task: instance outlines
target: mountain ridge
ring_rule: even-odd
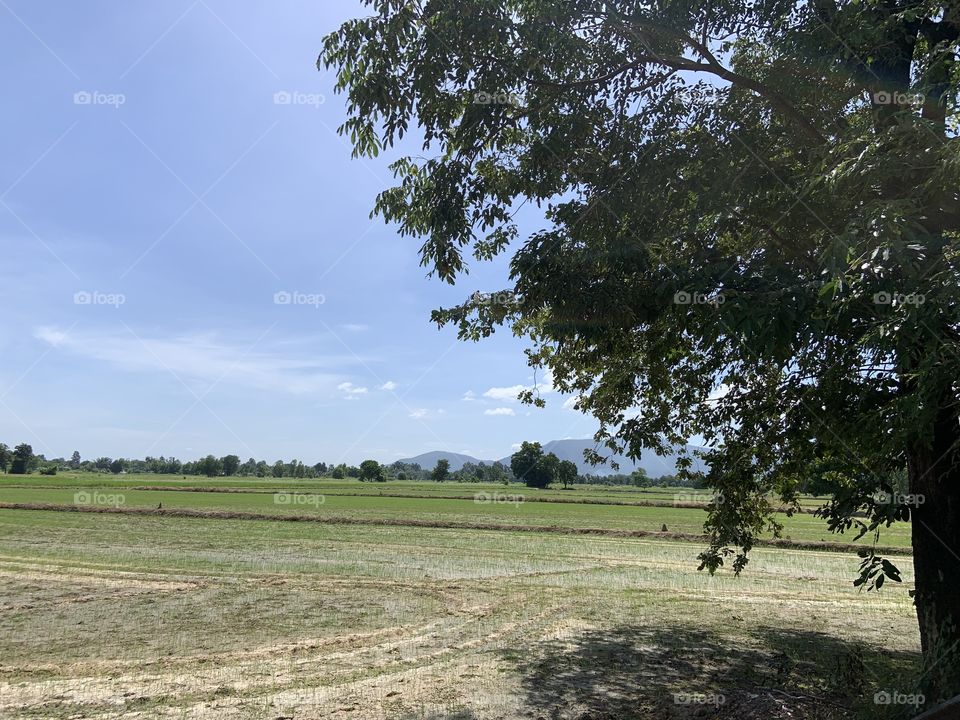
[[[554,440],[541,444],[545,453],[553,452],[561,460],[569,460],[575,463],[580,474],[589,474],[603,476],[619,473],[628,474],[639,468],[643,468],[650,477],[676,474],[676,454],[661,457],[652,452],[644,453],[638,463],[622,455],[615,455],[610,458],[619,465],[619,470],[614,470],[609,463],[595,466],[584,461],[583,450],[596,448],[596,442],[591,439],[568,438],[560,440]],[[490,465],[498,461],[509,467],[511,455],[495,460],[479,459],[466,454],[442,451],[430,451],[415,456],[398,460],[404,463],[416,463],[426,469],[432,469],[440,458],[446,458],[450,463],[450,471],[456,471],[462,468],[465,463],[483,463]],[[703,461],[693,456],[694,469],[706,470],[706,466]],[[691,455],[694,450],[703,449],[698,446],[687,444],[686,449]]]

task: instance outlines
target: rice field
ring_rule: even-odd
[[[642,538],[496,529],[424,527],[378,524],[376,519],[483,516],[499,521],[522,512],[524,525],[585,523],[613,529],[653,523],[700,531],[701,509],[536,502],[482,505],[468,499],[396,497],[354,493],[354,484],[312,482],[327,500],[308,511],[368,518],[371,524],[288,522],[260,519],[0,509],[0,718],[450,719],[811,718],[907,717],[905,709],[874,704],[874,693],[909,690],[919,671],[916,619],[908,594],[912,581],[909,556],[895,558],[904,572],[903,585],[865,594],[852,587],[859,560],[853,552],[758,547],[740,578],[725,569],[713,576],[695,570],[701,544],[651,536]],[[128,508],[155,505],[288,512],[272,500],[272,490],[287,491],[291,482],[255,486],[271,492],[231,493],[137,490],[138,478],[111,478]],[[1,502],[69,502],[76,489],[57,477],[35,487],[0,486]]]

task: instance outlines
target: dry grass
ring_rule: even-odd
[[[528,718],[677,718],[698,717],[853,718],[860,705],[872,711],[871,694],[897,676],[902,689],[917,660],[915,621],[905,587],[878,595],[857,593],[850,584],[858,562],[851,554],[759,548],[744,577],[696,573],[697,544],[646,538],[414,527],[4,510],[0,512],[0,718],[445,718],[449,720]],[[849,677],[837,671],[863,658],[863,668]],[[705,700],[723,695],[724,704],[682,703],[677,699]],[[909,558],[901,558],[909,587]]]

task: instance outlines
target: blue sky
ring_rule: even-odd
[[[519,341],[505,332],[480,344],[457,342],[453,328],[438,329],[428,321],[431,308],[457,303],[475,290],[492,291],[506,287],[504,265],[478,266],[455,288],[426,277],[417,253],[419,242],[368,216],[377,192],[391,184],[388,160],[350,160],[350,147],[334,130],[344,120],[343,99],[333,93],[333,77],[314,68],[323,35],[364,10],[358,2],[232,3],[225,0],[51,3],[1,0],[0,51],[4,60],[0,207],[4,320],[0,328],[0,442],[25,442],[52,458],[79,450],[84,457],[166,455],[189,459],[205,453],[355,463],[370,456],[386,462],[435,448],[497,458],[521,440],[590,436],[595,422],[563,406],[564,397],[549,392],[545,411],[518,404],[515,391],[534,382]]]

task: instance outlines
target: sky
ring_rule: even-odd
[[[25,441],[50,459],[79,451],[84,458],[239,454],[246,458],[358,463],[367,457],[389,462],[433,449],[460,452],[486,459],[502,457],[521,441],[591,436],[597,425],[545,385],[546,410],[521,405],[515,394],[536,382],[523,354],[524,342],[504,331],[480,343],[458,342],[454,328],[439,329],[429,319],[431,309],[459,303],[473,292],[507,288],[505,264],[477,265],[454,287],[430,277],[419,263],[419,241],[370,216],[376,194],[393,184],[387,165],[400,151],[372,160],[351,159],[349,143],[335,132],[345,118],[344,99],[333,92],[334,76],[315,67],[323,36],[365,9],[355,1],[240,3],[217,0],[46,2],[0,0],[0,55],[7,70],[0,81],[5,110],[0,119],[0,288],[5,316],[0,326],[0,440],[11,446]]]

